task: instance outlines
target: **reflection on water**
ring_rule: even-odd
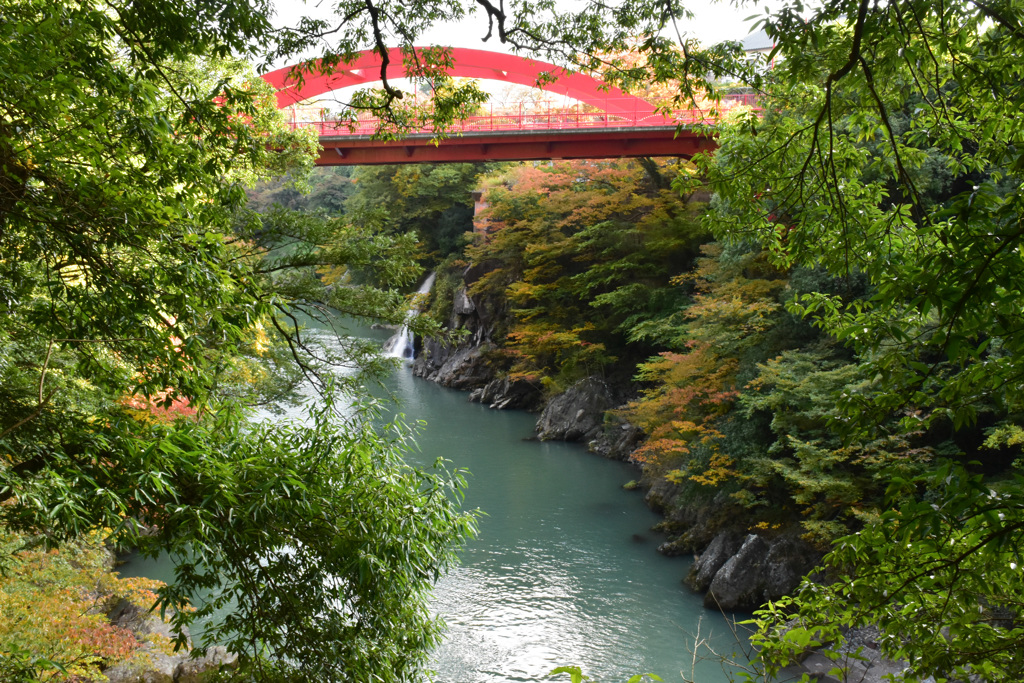
[[[665,558],[654,551],[660,536],[647,530],[660,519],[643,505],[641,495],[620,488],[638,473],[622,463],[605,460],[574,444],[530,442],[535,416],[515,411],[495,411],[467,401],[465,395],[416,378],[403,366],[388,383],[408,421],[426,421],[416,439],[421,451],[409,455],[412,461],[427,466],[440,456],[469,471],[466,507],[483,510],[479,536],[461,552],[462,565],[438,582],[433,607],[449,624],[448,636],[433,656],[438,683],[502,683],[510,681],[568,681],[568,677],[546,678],[547,671],[562,665],[578,665],[599,683],[620,683],[635,673],[654,672],[666,681],[695,680],[701,683],[720,683],[729,680],[718,661],[697,661],[695,670],[690,649],[698,630],[720,653],[731,654],[737,647],[724,617],[702,608],[701,599],[680,584],[689,564],[685,558]],[[171,578],[167,560],[126,565],[124,574]]]
[[[479,537],[462,552],[462,564],[437,584],[435,608],[448,621],[449,636],[435,654],[436,679],[444,683],[558,680],[544,675],[557,666],[575,664],[602,683],[617,683],[636,673],[654,672],[667,681],[680,680],[680,671],[702,683],[727,681],[719,662],[698,662],[694,672],[690,650],[699,625],[701,637],[711,636],[716,648],[728,655],[737,647],[723,616],[703,609],[700,598],[679,583],[690,565],[687,559],[662,557],[654,550],[661,537],[648,529],[660,519],[643,505],[641,494],[622,490],[622,485],[638,473],[622,463],[607,461],[574,444],[530,441],[536,416],[514,411],[495,411],[466,401],[466,395],[420,380],[404,369],[390,383],[408,418],[427,421],[417,440],[422,451],[412,458],[425,464],[440,456],[471,472],[465,505],[483,510]]]

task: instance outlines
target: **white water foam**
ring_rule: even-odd
[[[412,360],[414,356],[414,335],[407,324],[421,311],[417,303],[410,308],[400,329],[397,333],[387,340],[382,349],[385,356]],[[428,294],[431,290],[437,274],[432,271],[417,291],[418,297]]]

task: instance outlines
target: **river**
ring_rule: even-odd
[[[664,557],[654,551],[662,536],[648,530],[660,519],[643,505],[642,494],[621,488],[638,473],[627,465],[590,454],[581,445],[530,441],[536,416],[518,411],[496,411],[468,401],[466,395],[414,377],[404,366],[387,382],[409,421],[423,420],[428,425],[418,434],[419,451],[408,456],[413,463],[432,463],[439,455],[470,471],[465,506],[482,510],[479,536],[462,550],[461,564],[438,583],[433,607],[449,624],[447,639],[433,654],[438,683],[495,683],[570,680],[566,675],[547,679],[546,674],[557,666],[576,665],[600,683],[621,683],[634,673],[653,672],[667,681],[727,682],[721,662],[692,657],[694,637],[707,638],[720,653],[730,654],[738,648],[725,618],[702,607],[701,599],[679,583],[689,567],[689,559]],[[123,576],[142,575],[165,580],[171,578],[169,562],[133,560],[121,568]]]

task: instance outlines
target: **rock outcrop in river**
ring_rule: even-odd
[[[790,535],[781,535],[773,538],[754,534],[742,535],[732,531],[722,531],[696,559],[685,582],[697,591],[705,592],[704,605],[709,608],[718,608],[729,611],[751,611],[770,601],[776,600],[793,591],[807,573],[813,570],[821,556],[813,547],[800,539]]]
[[[128,662],[114,666],[103,671],[110,683],[203,683],[214,678],[217,671],[222,667],[234,667],[238,657],[219,646],[209,648],[205,656],[197,658],[191,658],[187,647],[174,653],[169,644],[174,638],[174,630],[157,615],[130,603],[126,600],[120,600],[108,615],[113,624],[132,631],[142,642],[141,647]]]

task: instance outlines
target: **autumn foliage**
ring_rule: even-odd
[[[635,162],[610,160],[563,162],[515,167],[491,186],[485,198],[490,207],[484,215],[496,229],[466,250],[475,262],[496,264],[474,284],[471,293],[503,299],[512,313],[504,345],[511,376],[544,381],[554,390],[582,377],[598,373],[615,361],[626,362],[643,352],[629,345],[629,332],[637,322],[676,304],[679,295],[669,284],[675,268],[692,262],[704,237],[696,221],[696,208],[662,186],[658,165],[647,169]]]
[[[7,676],[27,676],[34,662],[46,661],[45,671],[35,671],[30,680],[57,681],[106,681],[102,669],[131,657],[141,644],[135,634],[124,628],[111,624],[106,614],[117,601],[125,599],[147,609],[157,602],[156,591],[163,583],[139,578],[121,579],[109,571],[110,554],[103,546],[103,534],[94,532],[73,543],[57,548],[34,547],[32,538],[0,532],[0,562],[4,563],[0,581],[0,680],[21,680]]]

